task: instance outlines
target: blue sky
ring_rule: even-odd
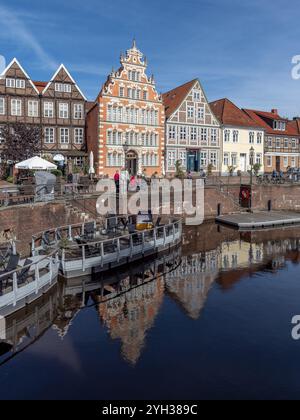
[[[48,2],[37,0],[0,0],[0,53],[9,62],[15,55],[34,80],[49,80],[57,65],[62,62],[67,66],[82,89],[89,99],[94,99],[112,67],[118,68],[120,51],[131,47],[132,37],[136,37],[138,47],[147,55],[149,63],[149,73],[154,73],[159,91],[165,91],[194,78],[199,77],[210,101],[227,96],[239,106],[264,109],[278,108],[284,116],[300,115],[300,82],[291,78],[292,56],[300,54],[300,9],[298,0],[253,0],[246,2],[235,0],[127,0],[64,0],[52,0]]]

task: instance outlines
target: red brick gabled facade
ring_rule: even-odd
[[[145,172],[149,176],[156,172],[160,174],[164,174],[164,125],[165,117],[162,99],[156,89],[153,76],[148,77],[146,73],[147,65],[147,60],[137,48],[134,41],[132,48],[127,51],[125,55],[121,54],[121,66],[118,71],[112,71],[100,92],[94,106],[90,110],[87,117],[87,141],[89,151],[94,151],[96,175],[100,176],[104,175],[113,176],[116,170],[125,167],[133,174]]]

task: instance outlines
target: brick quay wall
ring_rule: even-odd
[[[69,209],[67,209],[64,203],[51,203],[49,204],[45,204],[25,205],[8,208],[4,208],[0,209],[0,231],[11,230],[17,238],[17,246],[18,252],[25,256],[29,254],[30,248],[31,236],[46,229],[53,228],[71,223],[76,223],[80,222],[78,216],[71,214]]]
[[[5,208],[0,208],[0,232],[9,229],[13,231],[17,237],[18,241],[18,249],[24,255],[28,254],[30,241],[32,235],[43,230],[73,223],[79,223],[81,219],[62,203],[44,204],[26,205],[17,207]],[[300,187],[296,185],[272,185],[268,186],[253,186],[253,210],[267,210],[269,200],[271,200],[273,210],[281,210],[300,211]],[[222,188],[212,186],[205,188],[205,220],[213,220],[218,215],[218,205],[221,204],[221,214],[227,214],[234,213],[239,211],[238,203],[240,190],[240,185],[230,185]],[[89,198],[82,201],[84,211],[90,214],[91,218],[94,218],[96,213],[96,198]],[[73,204],[78,207],[78,200]]]

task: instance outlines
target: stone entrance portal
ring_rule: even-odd
[[[131,176],[133,176],[137,175],[138,169],[138,156],[136,152],[134,151],[129,151],[126,155],[126,168]]]

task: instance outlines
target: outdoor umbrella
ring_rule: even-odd
[[[17,169],[30,170],[53,170],[57,169],[57,166],[48,161],[41,158],[37,156],[34,157],[19,163],[15,165],[16,170]]]
[[[90,175],[94,175],[95,174],[94,163],[94,155],[92,151],[90,152],[89,163],[89,173]]]

